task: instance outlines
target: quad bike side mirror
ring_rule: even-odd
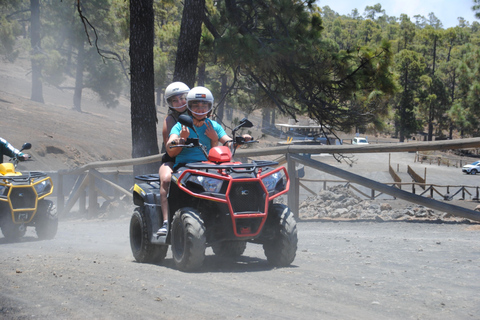
[[[25,150],[31,149],[32,146],[31,143],[27,142],[25,143],[24,143],[20,151]]]
[[[190,129],[192,129],[198,137],[198,135],[197,131],[196,131],[193,123],[193,119],[189,116],[185,114],[183,114],[179,116],[179,122]]]
[[[183,125],[189,128],[193,128],[193,119],[189,116],[185,114],[183,114],[179,116],[179,122]]]
[[[242,127],[249,128],[253,127],[253,123],[246,118],[243,118],[240,122],[239,126],[238,127],[238,128]]]
[[[243,127],[248,128],[253,127],[253,123],[246,118],[243,118],[239,123],[239,125],[233,129],[233,133],[234,133],[239,130],[239,129]]]

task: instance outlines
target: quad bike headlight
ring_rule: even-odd
[[[283,170],[282,170],[280,171],[279,171],[262,178],[262,181],[266,188],[269,194],[274,194],[276,193],[284,190],[286,186],[285,185],[285,174]]]
[[[190,175],[187,179],[186,181],[189,182],[195,183],[202,186],[203,188],[206,192],[219,193],[221,189],[223,184],[223,180],[211,178],[211,177],[198,176],[194,175]]]
[[[51,191],[52,186],[50,182],[50,180],[44,180],[34,185],[34,187],[36,191],[38,196],[40,196],[47,193]]]

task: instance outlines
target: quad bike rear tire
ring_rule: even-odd
[[[212,247],[214,254],[221,257],[232,258],[238,257],[242,255],[246,249],[247,243],[246,241],[224,241],[222,242],[213,244]]]
[[[193,208],[181,208],[174,215],[172,223],[172,236],[171,240],[173,259],[177,268],[182,271],[192,271],[202,266],[205,258],[206,242],[204,223],[198,211]]]
[[[37,235],[39,239],[44,240],[53,239],[56,235],[58,228],[58,220],[57,209],[53,202],[49,200],[39,200],[37,208],[37,212],[35,216],[35,228]]]
[[[269,210],[269,214],[274,218],[274,238],[269,240],[263,244],[264,252],[269,263],[277,267],[284,267],[290,265],[295,259],[298,241],[296,223],[292,211],[286,206],[282,204],[273,204]]]
[[[156,245],[151,243],[148,230],[151,229],[145,216],[144,207],[136,207],[130,221],[130,244],[133,255],[136,261],[142,263],[159,263],[163,261],[167,253],[168,249],[168,245]]]

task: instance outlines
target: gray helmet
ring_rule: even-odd
[[[174,82],[167,86],[165,90],[165,95],[164,93],[165,100],[167,104],[170,108],[174,109],[171,104],[170,102],[170,98],[176,96],[184,94],[187,94],[190,90],[190,89],[187,85],[182,82]]]

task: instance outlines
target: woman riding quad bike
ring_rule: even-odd
[[[274,168],[279,163],[271,161],[254,161],[250,163],[237,162],[232,160],[237,145],[248,143],[244,138],[236,136],[236,131],[243,127],[251,127],[252,123],[244,118],[233,131],[231,142],[227,141],[229,146],[215,146],[208,148],[196,136],[196,128],[191,117],[182,114],[179,119],[181,125],[193,131],[189,138],[177,144],[171,145],[172,149],[193,149],[199,151],[203,160],[178,166],[173,174],[168,197],[169,205],[169,227],[166,235],[157,235],[157,231],[162,222],[159,201],[159,179],[157,174],[137,176],[136,179],[142,181],[134,186],[133,196],[136,207],[130,222],[130,242],[133,255],[137,261],[147,263],[158,263],[164,260],[168,249],[168,244],[172,246],[173,261],[178,269],[185,271],[191,271],[201,267],[205,258],[206,247],[212,247],[214,254],[221,256],[236,257],[242,255],[248,242],[262,244],[267,259],[273,266],[287,266],[292,263],[296,255],[298,241],[296,223],[292,212],[286,205],[274,203],[274,199],[287,193],[289,188],[289,179],[285,167]]]

